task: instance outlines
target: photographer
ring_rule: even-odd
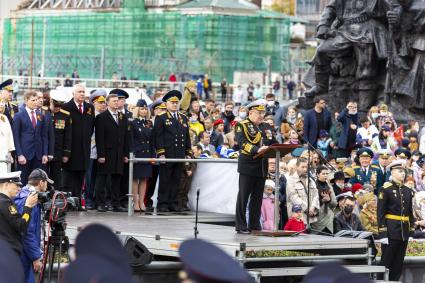
[[[2,174],[0,176],[0,239],[4,240],[10,244],[12,248],[18,255],[22,255],[22,240],[21,235],[26,232],[30,222],[32,209],[37,203],[37,194],[30,194],[22,205],[21,212],[22,210],[22,215],[19,213],[17,208],[12,200],[18,193],[22,184],[20,178],[21,171],[13,172]]]
[[[23,238],[23,251],[21,258],[25,274],[26,282],[34,283],[34,272],[40,272],[42,265],[41,256],[42,256],[40,244],[41,242],[41,206],[39,203],[32,208],[31,218],[27,232]],[[41,169],[35,169],[30,174],[28,178],[28,183],[17,195],[14,200],[20,212],[24,209],[24,204],[29,196],[34,192],[38,193],[47,191],[48,183],[53,185],[53,181],[49,179],[47,173]]]

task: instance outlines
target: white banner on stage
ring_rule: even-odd
[[[237,171],[237,163],[199,163],[193,177],[191,188],[188,196],[191,210],[194,211],[196,207],[196,193],[197,189],[200,189],[199,205],[199,211],[229,214],[234,215],[235,213],[238,188],[239,173]]]

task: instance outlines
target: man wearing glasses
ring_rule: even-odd
[[[240,122],[236,126],[236,139],[240,149],[240,153],[238,161],[239,183],[239,189],[236,207],[236,231],[240,234],[249,234],[254,230],[261,230],[260,220],[262,199],[265,181],[268,171],[268,164],[267,159],[263,158],[254,159],[255,155],[267,149],[269,145],[277,142],[271,133],[269,133],[263,122],[266,111],[266,101],[262,99],[250,103],[247,107],[249,111],[248,118]],[[246,220],[246,211],[248,205],[249,211],[249,224]]]

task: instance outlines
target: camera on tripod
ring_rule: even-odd
[[[45,220],[50,223],[52,234],[52,236],[64,236],[65,234],[66,224],[65,219],[67,211],[74,211],[79,209],[80,202],[78,197],[73,197],[71,193],[59,191],[55,191],[52,186],[47,192],[42,192],[38,193],[38,199],[41,205],[42,209],[45,213]]]

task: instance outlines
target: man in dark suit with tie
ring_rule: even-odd
[[[124,164],[128,163],[129,149],[129,141],[128,122],[123,113],[118,111],[118,96],[115,89],[114,93],[110,93],[106,98],[107,106],[107,110],[96,116],[95,124],[96,128],[95,135],[98,160],[98,174],[95,187],[97,208],[99,212],[105,212],[107,181],[109,176],[111,180],[111,194],[111,203],[114,211],[123,212],[127,210],[120,205],[120,181],[124,171]]]
[[[48,159],[47,155],[48,153],[48,148],[47,131],[45,131],[45,120],[41,113],[36,111],[37,107],[37,93],[33,91],[29,91],[24,95],[25,105],[26,105],[23,111],[17,113],[14,117],[14,122],[12,127],[17,158],[18,159],[17,170],[22,171],[21,176],[22,182],[25,186],[27,182],[29,174],[36,168],[40,168],[47,163]]]
[[[166,112],[155,117],[154,126],[155,147],[158,158],[191,158],[191,143],[189,133],[188,118],[184,115],[178,112],[178,104],[183,95],[178,90],[172,90],[163,97],[163,101],[166,102],[167,112]],[[183,163],[166,163],[160,165],[158,200],[157,208],[159,212],[179,211],[178,202],[178,197],[179,187],[182,171]]]
[[[64,177],[64,186],[65,190],[70,192],[77,197],[81,197],[82,186],[88,165],[90,160],[91,138],[94,128],[95,111],[93,106],[90,104],[85,102],[85,86],[82,84],[75,84],[73,87],[73,98],[61,108],[70,113],[70,117],[72,121],[72,130],[71,153],[69,158],[65,156],[63,158],[63,168],[65,172]]]

